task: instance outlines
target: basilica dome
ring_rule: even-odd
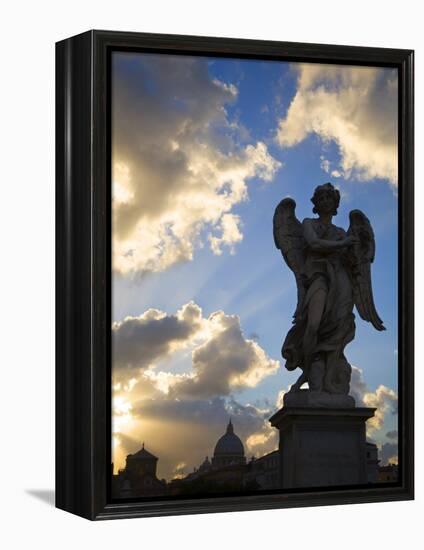
[[[237,458],[236,457],[244,458],[244,447],[242,442],[238,436],[234,432],[233,426],[231,420],[230,420],[225,434],[220,438],[216,444],[214,452],[214,458],[221,457]]]

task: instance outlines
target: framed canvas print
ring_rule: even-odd
[[[413,499],[413,51],[403,50],[97,31],[87,32],[56,44],[57,339],[56,376],[56,506],[89,519],[102,519]]]

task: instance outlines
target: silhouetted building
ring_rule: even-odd
[[[374,483],[378,482],[379,467],[378,450],[376,444],[370,442],[366,442],[366,455],[367,475],[367,479],[368,483]]]
[[[191,473],[184,478],[172,480],[169,485],[171,494],[195,494],[221,492],[239,492],[272,488],[277,488],[278,477],[278,452],[276,451],[247,464],[242,440],[234,432],[233,424],[230,419],[225,433],[216,443],[213,456],[211,462],[207,456],[202,464]],[[259,476],[260,480],[255,479]]]
[[[397,482],[398,480],[398,465],[396,464],[387,464],[389,465],[379,467],[378,477],[378,481],[381,482]]]
[[[226,432],[218,441],[216,444],[212,461],[212,469],[219,469],[231,465],[241,465],[246,463],[243,444],[240,438],[234,433],[234,429],[231,420],[230,420],[227,427]]]
[[[230,419],[225,434],[219,438],[215,446],[212,460],[207,456],[198,468],[183,478],[171,480],[168,484],[165,480],[159,480],[156,475],[158,458],[144,448],[144,444],[138,452],[127,455],[125,468],[119,470],[118,475],[112,475],[112,491],[115,498],[131,498],[170,495],[189,495],[215,493],[247,492],[265,490],[278,490],[280,486],[280,454],[277,449],[258,458],[253,457],[247,464],[243,444],[240,438],[235,434],[233,425]],[[377,447],[374,443],[366,442],[367,479],[369,483],[397,481],[398,477],[398,466],[391,464],[379,468],[378,451]]]
[[[196,470],[200,473],[204,473],[210,471],[212,467],[211,463],[209,460],[208,456],[206,456],[206,457],[202,464],[200,465],[198,470]]]
[[[134,454],[129,454],[126,459],[126,465],[124,469],[119,470],[118,475],[113,476],[112,486],[113,494],[116,498],[126,498],[148,496],[159,496],[167,494],[167,485],[165,480],[159,480],[156,475],[157,464],[158,458],[146,450],[143,443],[142,448]]]
[[[252,488],[256,485],[258,489],[268,490],[277,489],[279,486],[279,472],[280,468],[279,465],[280,455],[278,449],[271,452],[256,459],[253,456],[249,463],[245,477],[245,486],[247,487],[251,486]]]

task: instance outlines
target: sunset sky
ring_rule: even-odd
[[[345,350],[353,369],[352,390],[358,405],[378,407],[376,417],[369,424],[369,438],[378,444],[383,462],[397,457],[397,73],[393,69],[114,52],[112,66],[113,301],[113,458],[115,470],[125,465],[125,456],[144,445],[159,458],[158,477],[167,479],[189,473],[209,455],[231,416],[236,434],[243,440],[247,456],[263,454],[277,448],[277,434],[267,420],[282,403],[282,396],[301,373],[285,370],[280,354],[282,342],[291,325],[297,295],[294,277],[275,247],[272,235],[272,218],[276,205],[285,195],[296,199],[298,219],[312,216],[311,196],[316,185],[330,181],[341,190],[341,204],[334,223],[347,229],[349,211],[357,208],[365,211],[374,228],[377,247],[373,276],[375,303],[387,329],[382,334],[356,316],[356,338]]]

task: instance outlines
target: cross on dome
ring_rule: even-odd
[[[232,423],[231,418],[230,418],[227,428],[226,433],[229,434],[233,434],[234,432],[233,424]]]

